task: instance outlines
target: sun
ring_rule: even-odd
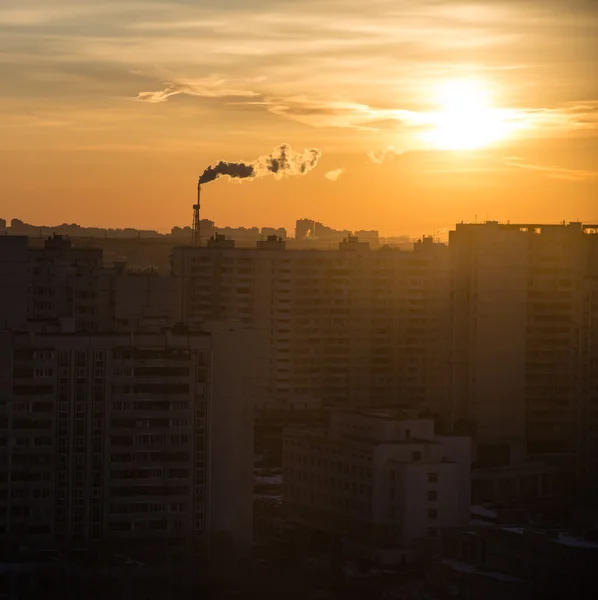
[[[505,137],[508,132],[507,124],[500,110],[491,107],[488,89],[481,81],[453,81],[445,84],[439,89],[439,103],[441,110],[432,116],[432,128],[429,141],[436,147],[447,150],[471,150],[485,147]]]

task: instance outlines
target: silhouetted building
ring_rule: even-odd
[[[296,223],[295,231],[294,248],[333,249],[348,236],[353,235],[368,243],[373,247],[377,247],[379,243],[379,236],[378,231],[372,230],[361,230],[353,232],[346,230],[336,230],[325,225],[319,222],[308,219],[298,219]]]
[[[465,525],[470,519],[471,439],[464,437],[435,435],[433,421],[413,418],[397,410],[332,411],[328,428],[290,427],[285,431],[283,450],[283,511],[287,520],[309,530],[320,531],[342,538],[347,547],[357,555],[377,563],[398,563],[410,560],[428,544],[434,544],[440,534],[440,528]]]
[[[479,454],[485,454],[492,462],[505,464],[522,460],[526,454],[577,458],[579,493],[598,494],[598,371],[595,367],[598,356],[598,321],[592,316],[598,311],[597,288],[598,226],[573,223],[558,225],[524,224],[503,224],[489,222],[484,224],[459,224],[450,232],[449,251],[451,257],[453,294],[452,421],[474,421]]]
[[[373,251],[353,236],[346,239],[339,250],[286,250],[284,241],[273,236],[259,243],[256,249],[231,248],[229,241],[218,236],[205,247],[175,248],[173,252],[173,273],[179,286],[177,298],[180,321],[230,318],[237,319],[255,329],[262,339],[258,350],[270,366],[264,396],[283,400],[306,396],[321,398],[325,404],[362,405],[375,403],[404,404],[442,410],[446,405],[450,372],[450,329],[448,252],[446,246],[433,243],[430,237],[416,244],[413,252],[386,250]]]
[[[489,503],[525,507],[529,509],[539,511],[561,507],[567,507],[567,503],[571,503],[575,490],[574,481],[569,472],[561,465],[548,463],[523,461],[515,464],[491,467],[474,468],[472,475],[472,500],[473,504]]]
[[[34,247],[29,249],[29,272],[30,286],[28,304],[28,320],[32,323],[44,324],[55,323],[62,319],[72,319],[77,330],[98,331],[112,328],[114,299],[112,288],[112,272],[103,268],[102,249],[73,247],[70,240],[56,235],[47,239],[43,247]]]
[[[12,329],[25,326],[27,319],[27,314],[29,279],[28,252],[27,238],[19,236],[0,236],[0,281],[4,290],[0,295],[0,329]]]
[[[323,407],[321,399],[308,398],[298,398],[286,401],[282,400],[273,400],[259,403],[255,408],[255,448],[256,456],[260,456],[265,463],[272,466],[280,466],[282,462],[282,446],[283,432],[286,427],[294,425],[305,425],[318,426],[327,424],[328,411]]]
[[[208,324],[199,332],[180,327],[159,332],[111,333],[62,333],[0,332],[0,360],[3,366],[0,382],[0,463],[5,476],[0,483],[0,529],[5,539],[42,548],[85,546],[96,543],[111,544],[121,550],[153,550],[163,555],[203,550],[202,555],[212,561],[232,560],[248,551],[252,535],[253,403],[251,378],[259,371],[251,356],[252,335],[236,324]]]
[[[592,572],[598,562],[598,543],[562,532],[548,531],[539,531],[523,527],[497,527],[476,526],[443,531],[442,556],[431,563],[427,570],[427,582],[431,592],[437,592],[474,600],[501,600],[508,598],[525,600],[539,596],[533,594],[555,592],[565,593],[562,597],[578,598],[580,580]]]
[[[130,272],[124,263],[116,263],[111,267],[104,267],[102,249],[72,246],[71,241],[59,236],[49,237],[41,247],[28,247],[28,239],[23,236],[0,236],[0,278],[11,292],[1,296],[0,328],[21,329],[25,327],[41,331],[65,327],[68,322],[72,331],[105,331],[136,329],[142,326],[168,326],[174,324],[176,287],[173,277],[159,276],[153,271]]]

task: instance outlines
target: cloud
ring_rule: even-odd
[[[542,165],[527,163],[519,157],[508,157],[504,160],[509,166],[522,169],[537,171],[543,173],[550,178],[571,181],[586,181],[598,178],[598,171],[574,169],[565,168],[556,166]]]
[[[368,158],[375,164],[382,164],[387,161],[392,160],[398,156],[404,153],[404,151],[402,151],[393,146],[390,146],[385,149],[378,151],[371,151],[367,153]]]
[[[339,177],[343,174],[345,170],[342,168],[341,168],[325,173],[325,177],[329,180],[335,182],[339,179]]]
[[[140,92],[134,100],[151,103],[163,103],[175,96],[183,95],[206,98],[255,98],[260,97],[259,93],[250,90],[233,87],[228,87],[229,82],[226,78],[222,78],[215,76],[208,77],[196,80],[185,80],[174,83],[166,83],[167,87],[164,90]]]
[[[316,98],[305,96],[277,96],[250,88],[259,83],[254,80],[232,82],[217,76],[212,76],[199,80],[168,82],[164,90],[139,92],[134,100],[151,103],[164,103],[175,97],[184,95],[199,98],[222,99],[224,104],[231,106],[263,107],[264,111],[274,115],[287,118],[317,128],[341,128],[371,130],[383,130],[398,126],[419,126],[430,123],[430,115],[399,109],[379,108],[346,100],[330,98]]]
[[[496,104],[516,106],[506,117],[518,128],[517,136],[530,138],[598,131],[596,101],[575,101],[596,97],[596,76],[592,60],[598,16],[585,2],[571,0],[566,21],[576,28],[576,45],[571,45],[555,2],[533,3],[502,0],[493,3],[453,2],[449,0],[415,3],[404,0],[370,0],[367,11],[358,0],[306,0],[302,3],[268,0],[225,0],[197,3],[190,0],[132,0],[126,3],[115,0],[3,0],[0,4],[0,76],[0,104],[6,97],[18,99],[14,114],[52,111],[56,120],[68,120],[75,109],[95,109],[107,116],[128,110],[132,123],[149,118],[146,110],[137,110],[142,103],[159,105],[191,97],[199,103],[180,102],[175,109],[151,114],[154,122],[183,137],[188,131],[189,118],[201,112],[207,139],[222,121],[233,124],[229,131],[245,126],[243,111],[251,114],[251,127],[278,126],[277,119],[287,119],[300,125],[324,130],[321,135],[337,143],[340,129],[365,135],[370,132],[393,132],[382,142],[363,141],[357,134],[341,142],[360,152],[395,141],[410,149],[414,129],[431,126],[431,89],[441,80],[482,76],[494,77],[497,89]],[[137,100],[123,108],[122,98]],[[134,128],[126,123],[121,134]]]
[[[520,130],[534,132],[539,135],[552,134],[557,132],[598,131],[598,100],[582,102],[568,102],[559,106],[551,107],[523,108],[504,111],[504,120]]]
[[[270,113],[289,118],[314,127],[326,127],[371,130],[387,129],[393,126],[414,124],[422,122],[422,115],[415,112],[398,109],[377,108],[369,105],[351,101],[329,98],[312,98],[305,96],[292,96],[288,97],[272,97],[266,98],[265,105]]]
[[[230,79],[216,74],[200,79],[184,79],[168,82],[163,90],[139,92],[134,100],[156,104],[167,102],[179,96],[186,96],[216,102],[214,108],[222,110],[233,107],[250,110],[261,109],[265,115],[269,114],[288,119],[317,129],[349,129],[366,132],[386,131],[409,132],[414,135],[434,127],[438,119],[438,113],[424,106],[417,110],[407,110],[403,108],[379,107],[343,98],[309,96],[305,94],[299,95],[279,95],[261,87],[266,85],[263,78],[243,79]],[[598,101],[587,101],[582,103],[566,103],[561,106],[542,108],[527,108],[495,109],[493,113],[504,128],[519,137],[545,137],[553,134],[598,131]],[[392,146],[382,150],[368,152],[368,158],[376,165],[393,159],[404,152]]]

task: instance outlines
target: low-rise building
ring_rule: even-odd
[[[323,407],[321,399],[307,397],[290,400],[269,400],[258,404],[255,408],[255,446],[256,460],[267,466],[282,466],[282,442],[284,429],[289,426],[297,425],[318,426],[326,424],[328,411]]]
[[[547,590],[564,582],[570,587],[572,597],[576,597],[573,588],[574,583],[586,578],[598,562],[598,543],[593,541],[561,532],[534,530],[530,528],[511,526],[471,526],[463,528],[442,531],[442,556],[428,564],[426,580],[430,590],[457,597],[475,600],[500,600],[504,598],[523,599],[534,597],[530,594]]]
[[[501,504],[514,503],[531,508],[564,503],[574,491],[574,482],[565,468],[561,465],[542,462],[525,461],[520,463],[502,466],[483,468],[474,468],[472,475],[472,500],[474,504],[488,503]]]
[[[465,437],[435,435],[433,420],[417,419],[402,411],[363,409],[331,412],[329,428],[293,427],[285,430],[283,448],[283,511],[288,521],[308,530],[323,532],[343,542],[351,552],[378,563],[399,563],[408,561],[426,545],[434,545],[441,528],[463,525],[470,520],[470,487],[471,441]]]

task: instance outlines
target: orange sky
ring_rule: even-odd
[[[293,227],[296,218],[309,217],[342,229],[375,228],[390,235],[431,233],[463,220],[598,221],[598,5],[595,1],[515,0],[480,2],[381,0],[138,0],[3,0],[0,6],[0,216],[41,224],[76,222],[85,225],[166,229],[189,223],[197,178],[204,168],[220,160],[253,160],[285,142],[298,151],[315,146],[323,152],[318,166],[307,175],[280,179],[266,177],[238,185],[223,179],[204,186],[202,214],[220,225]],[[438,89],[455,81],[476,81],[487,94],[488,107],[511,128],[503,137],[474,150],[444,150],[427,140],[436,116],[446,114]],[[451,136],[459,138],[459,127],[472,128],[468,118],[451,123]]]

